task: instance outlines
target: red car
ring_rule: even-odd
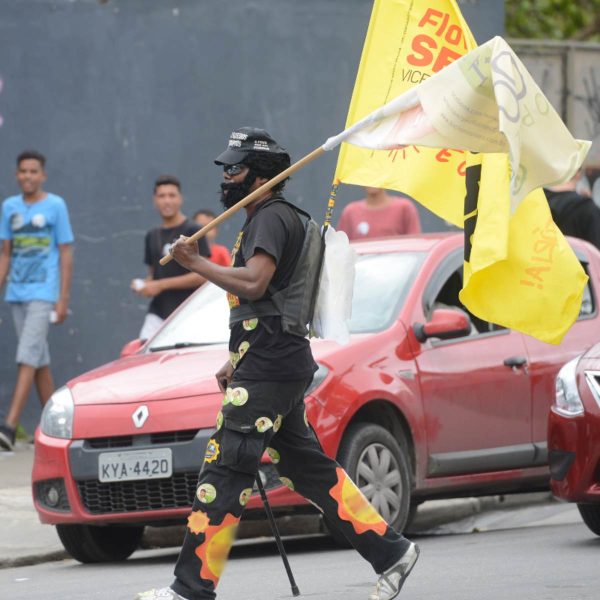
[[[594,346],[585,354],[570,361],[560,369],[556,382],[556,398],[549,415],[548,434],[549,459],[551,478],[551,488],[554,495],[570,502],[576,502],[581,515],[585,523],[593,533],[600,536],[600,343]],[[600,332],[596,329],[597,340]]]
[[[319,369],[306,398],[308,416],[326,452],[338,459],[385,518],[401,530],[415,506],[426,499],[547,489],[549,484],[546,438],[547,414],[554,398],[554,381],[560,366],[595,343],[600,324],[596,303],[600,289],[600,252],[584,242],[571,241],[591,278],[580,316],[560,346],[551,346],[468,315],[457,296],[462,286],[463,234],[432,234],[359,243],[350,345],[316,340],[312,345]],[[45,408],[36,435],[33,493],[41,521],[54,524],[66,549],[81,562],[124,560],[136,549],[144,526],[184,522],[196,491],[197,475],[222,399],[213,373],[227,360],[228,310],[223,291],[208,283],[199,289],[143,348],[138,340],[127,345],[120,359],[75,378],[55,393]],[[278,514],[313,511],[313,507],[280,483],[274,466],[265,457],[260,473]],[[263,513],[258,495],[247,504],[247,517]]]

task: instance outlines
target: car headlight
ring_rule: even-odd
[[[68,439],[72,439],[72,431],[74,408],[73,397],[68,387],[63,387],[54,392],[44,407],[41,418],[40,426],[43,433],[49,436],[59,438]]]
[[[311,383],[305,392],[305,397],[309,395],[317,389],[323,382],[326,378],[329,373],[329,369],[323,365],[317,362],[318,368],[314,375],[313,379]]]
[[[577,389],[576,374],[577,366],[580,358],[579,356],[564,365],[560,370],[557,376],[556,385],[555,410],[559,413],[565,416],[570,417],[581,415],[584,413],[584,407]]]

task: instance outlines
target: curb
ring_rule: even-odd
[[[407,535],[423,534],[432,529],[441,525],[477,514],[489,511],[522,507],[552,502],[553,498],[550,492],[514,494],[504,496],[489,496],[485,497],[427,501],[420,506],[415,517],[406,529]],[[185,530],[185,524],[158,528],[146,527],[139,549],[157,549],[181,546]],[[302,535],[323,533],[323,527],[320,515],[299,515],[276,518],[278,527],[282,536]],[[66,551],[53,549],[33,553],[13,558],[0,558],[0,569],[12,568],[71,559]],[[241,521],[237,539],[264,538],[271,538],[272,534],[267,520]]]
[[[548,503],[555,501],[550,491],[542,492],[476,497],[458,499],[436,500],[427,501],[419,506],[416,516],[407,527],[405,533],[410,534],[422,534],[432,529],[453,521],[457,521],[480,513],[497,510],[511,509]]]

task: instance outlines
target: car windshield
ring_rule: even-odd
[[[356,266],[356,276],[353,294],[352,315],[349,325],[350,333],[363,333],[380,331],[390,326],[396,317],[405,299],[424,256],[422,253],[384,253],[380,254],[369,254],[359,256]]]
[[[199,345],[205,345],[227,343],[229,338],[229,308],[225,293],[222,289],[211,283],[206,283],[190,299],[173,318],[166,323],[148,345],[147,350],[153,351]]]
[[[362,333],[379,331],[389,326],[396,317],[408,291],[423,257],[422,253],[384,253],[378,254],[359,255],[357,263],[350,328],[350,333]],[[224,291],[213,284],[207,283],[198,290],[173,318],[169,320],[150,342],[146,349],[149,352],[177,348],[227,343],[229,338],[229,308]]]

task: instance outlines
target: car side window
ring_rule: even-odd
[[[581,306],[579,314],[578,319],[581,319],[590,316],[594,314],[596,309],[595,305],[594,296],[592,289],[591,282],[591,278],[589,278],[584,290]],[[582,266],[588,275],[589,276],[588,264],[582,262]]]
[[[472,325],[470,333],[465,335],[475,335],[499,330],[504,328],[498,325],[493,324],[479,318],[470,312],[460,301],[459,294],[463,284],[463,266],[452,272],[443,284],[439,291],[436,295],[431,305],[430,317],[434,309],[443,308],[459,309],[464,312],[469,316]]]

